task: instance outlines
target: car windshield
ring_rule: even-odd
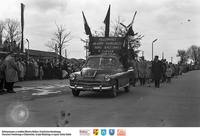
[[[119,65],[117,65],[117,60],[115,58],[109,57],[91,57],[93,58],[89,58],[85,66],[88,67],[92,68],[96,68],[99,69],[97,68],[108,69],[113,68]]]

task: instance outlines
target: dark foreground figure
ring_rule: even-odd
[[[162,75],[162,64],[158,57],[159,56],[155,56],[154,60],[152,64],[152,70],[153,78],[155,82],[155,87],[158,88],[160,87],[160,82]]]

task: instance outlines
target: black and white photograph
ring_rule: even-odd
[[[0,0],[0,127],[151,127],[155,128],[168,127],[200,127],[200,0]],[[97,136],[95,128],[93,135]],[[122,133],[117,136],[126,136]]]

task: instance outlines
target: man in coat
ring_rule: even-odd
[[[12,53],[10,54],[6,57],[4,62],[5,64],[5,72],[4,70],[5,74],[6,83],[5,87],[7,90],[7,92],[11,93],[15,93],[15,91],[13,89],[14,83],[18,81],[18,72],[19,70],[16,63]]]
[[[4,65],[3,58],[0,58],[0,93],[3,93],[4,92],[5,78],[4,70],[5,66]]]
[[[138,67],[138,71],[139,75],[140,85],[143,86],[145,85],[146,73],[147,69],[147,65],[146,61],[145,61],[143,56],[142,56],[139,63]]]
[[[160,62],[158,56],[155,56],[154,60],[152,64],[152,70],[153,78],[155,82],[155,87],[158,88],[160,87],[160,80],[162,76],[162,65],[161,60]]]
[[[133,85],[135,87],[138,80],[138,62],[137,57],[136,59],[132,59],[131,62],[131,66],[133,67],[134,71],[134,72],[131,79],[131,85]]]

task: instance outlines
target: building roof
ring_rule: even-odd
[[[55,53],[56,52],[51,52],[45,51],[35,50],[29,49],[29,55],[32,56],[45,57],[55,57],[60,56]],[[28,52],[27,48],[25,51],[26,52]]]

